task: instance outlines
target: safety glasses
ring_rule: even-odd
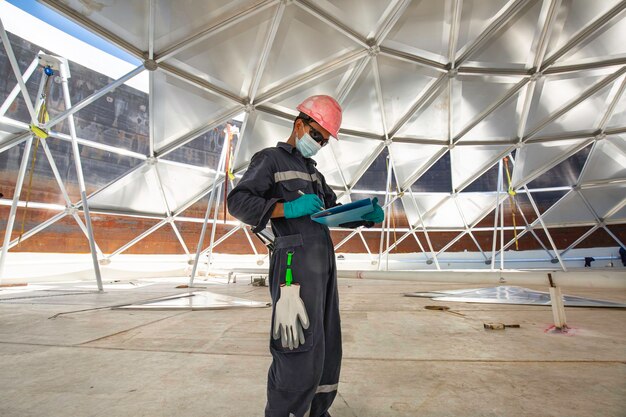
[[[306,120],[302,119],[305,124],[310,127],[309,134],[310,136],[323,147],[329,142],[329,139],[325,139],[323,135],[310,124]]]

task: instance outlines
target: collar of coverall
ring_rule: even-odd
[[[291,154],[293,154],[296,149],[295,147],[285,142],[278,142],[277,147],[278,147],[286,151]],[[304,157],[305,161],[312,163],[316,167],[317,163],[314,159],[310,158],[305,158]]]

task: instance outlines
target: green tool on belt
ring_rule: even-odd
[[[292,251],[288,252],[287,253],[287,267],[286,271],[285,282],[286,286],[291,286],[293,278],[292,279],[292,274],[291,265],[293,253]]]

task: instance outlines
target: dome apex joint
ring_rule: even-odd
[[[146,159],[146,165],[151,166],[153,166],[157,164],[158,160],[155,156],[151,156]]]
[[[371,57],[376,57],[380,52],[380,47],[377,45],[373,45],[368,48],[368,55]]]
[[[143,65],[147,71],[155,71],[158,67],[158,63],[153,59],[146,59],[145,61],[144,59]]]

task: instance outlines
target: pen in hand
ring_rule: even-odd
[[[299,190],[298,189],[298,194],[302,196],[306,195],[305,194],[303,191]],[[322,211],[326,209],[324,207],[320,207],[320,211],[321,209]]]

